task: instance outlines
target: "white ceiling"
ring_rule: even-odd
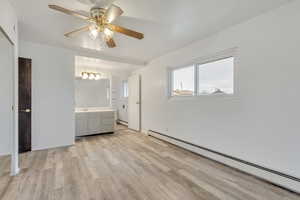
[[[154,58],[176,49],[228,27],[251,18],[269,10],[291,1],[292,0],[116,0],[115,4],[121,7],[124,11],[124,15],[113,23],[120,25],[145,33],[145,38],[141,41],[123,36],[125,35],[115,34],[115,39],[118,47],[113,49],[100,49],[99,41],[94,41],[89,38],[88,34],[82,34],[75,38],[69,39],[65,38],[63,34],[85,25],[85,22],[73,17],[62,14],[52,10],[48,9],[47,4],[55,4],[79,11],[89,11],[90,5],[86,4],[87,0],[11,0],[17,11],[20,19],[19,30],[21,40],[36,42],[69,48],[86,53],[86,55],[98,55],[109,59],[122,61],[129,63],[141,64],[149,61]]]

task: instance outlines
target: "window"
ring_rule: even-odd
[[[216,61],[198,65],[198,70],[197,68],[198,74],[198,94],[200,95],[221,94],[233,94],[233,73],[234,57],[229,57],[231,58],[227,58]]]
[[[225,94],[234,94],[234,57],[224,57],[224,56],[219,59],[214,58],[209,61],[202,64],[196,63],[192,65],[185,67],[175,69],[171,69],[170,76],[171,91],[170,92],[171,96],[200,96],[204,95]]]
[[[127,98],[128,96],[128,81],[126,80],[125,79],[122,83],[122,97]]]
[[[172,82],[173,87],[172,90],[172,96],[189,96],[194,95],[195,90],[194,81],[195,81],[194,78],[195,71],[194,66],[188,66],[190,67],[186,67],[174,70],[172,76],[173,77]]]

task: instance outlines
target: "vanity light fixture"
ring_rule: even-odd
[[[85,80],[87,79],[92,80],[99,80],[101,78],[101,74],[99,73],[86,72],[82,72],[81,74],[81,78]]]
[[[96,74],[95,76],[95,80],[99,80],[101,76],[99,75],[101,74]]]
[[[95,75],[92,73],[89,74],[89,79],[92,80],[94,80],[95,79]]]
[[[81,76],[83,80],[84,79],[88,79],[89,75],[87,72],[82,72]]]

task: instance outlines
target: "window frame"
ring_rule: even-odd
[[[209,56],[207,56],[193,60],[193,61],[186,64],[175,67],[168,67],[167,72],[168,70],[168,99],[179,98],[197,98],[214,97],[218,96],[225,97],[230,97],[235,96],[237,95],[236,76],[237,51],[237,48],[231,48]],[[232,58],[234,59],[233,64],[233,92],[232,94],[228,94],[224,93],[216,94],[200,95],[199,92],[199,73],[198,75],[199,70],[199,66],[209,63],[216,62],[225,59],[229,59],[227,58]],[[173,75],[174,71],[180,69],[190,67],[193,66],[194,68],[194,95],[180,96],[173,95]]]
[[[196,77],[197,75],[195,74],[196,72],[196,65],[194,64],[189,64],[191,65],[186,65],[174,68],[170,68],[168,74],[169,72],[169,91],[168,93],[169,97],[195,97],[197,93],[196,89],[197,89],[195,84],[196,82]],[[188,67],[193,67],[194,69],[194,89],[193,95],[186,95],[181,96],[173,95],[173,87],[174,75],[174,71],[186,68],[190,68]]]

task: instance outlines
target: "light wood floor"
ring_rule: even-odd
[[[9,176],[9,157],[0,157],[0,200],[114,200],[232,200],[299,200],[299,196],[245,174],[219,164],[153,138],[127,130],[119,130],[117,134],[111,135],[87,137],[76,142],[76,146],[27,153],[21,155],[21,163],[22,169],[20,174],[13,178]]]

